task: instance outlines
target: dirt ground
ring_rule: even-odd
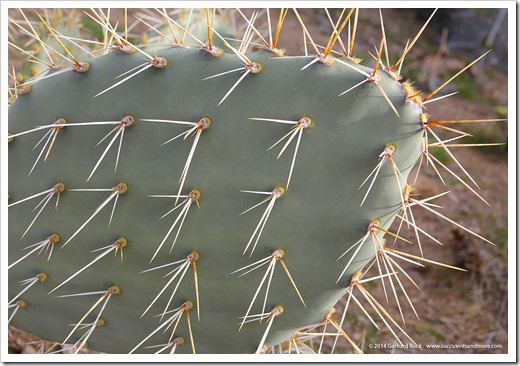
[[[450,194],[435,200],[443,214],[493,242],[496,246],[488,244],[421,208],[414,208],[415,219],[419,226],[441,242],[442,246],[423,236],[421,240],[425,258],[467,269],[463,272],[431,264],[421,267],[405,262],[403,268],[419,286],[420,290],[403,276],[402,280],[419,318],[415,316],[404,296],[399,297],[406,321],[404,326],[397,304],[386,282],[389,300],[387,304],[381,281],[375,281],[367,286],[415,342],[422,345],[422,349],[368,348],[372,344],[396,344],[396,339],[385,326],[378,331],[358,308],[348,315],[346,331],[355,343],[366,353],[412,353],[416,354],[439,353],[508,353],[508,347],[508,205],[508,152],[506,146],[491,148],[458,148],[453,150],[458,160],[480,185],[478,192],[489,203],[489,207],[461,184],[444,172],[447,185],[444,186],[431,166],[423,166],[416,188],[423,198],[450,190]],[[508,92],[507,75],[483,60],[468,71],[462,82],[454,83],[458,88],[471,90],[428,105],[428,111],[432,119],[468,119],[507,118]],[[403,69],[404,74],[413,76],[419,89],[430,91],[473,60],[451,50],[448,43],[439,42],[443,29],[435,25],[435,17],[424,35],[407,57]],[[423,23],[414,13],[393,9],[384,9],[385,26],[391,60],[395,60],[402,51],[407,40],[413,37]],[[361,10],[355,50],[357,54],[365,59],[363,65],[374,65],[368,52],[374,53],[374,44],[379,44],[381,31],[377,9]],[[325,44],[331,28],[323,11],[302,10],[301,13],[316,43]],[[472,132],[479,142],[507,142],[507,122],[499,122],[492,126],[461,128]],[[12,353],[35,353],[39,344],[29,344],[31,337],[12,328],[10,332],[9,347]],[[414,243],[395,242],[395,249],[420,255],[413,230],[402,229],[400,234]],[[288,16],[282,32],[281,44],[292,37],[301,37],[301,27],[293,17]],[[451,344],[497,345],[501,348],[429,349],[425,345],[447,345]],[[454,160],[441,152],[436,155],[458,174],[462,174]],[[346,343],[340,342],[334,353],[352,353],[352,348]],[[303,52],[303,45],[289,47],[292,53]],[[391,231],[396,232],[399,226],[396,222]],[[333,339],[328,339],[327,347],[331,347]],[[344,305],[340,303],[336,308],[339,312]],[[446,93],[454,90],[447,87]]]

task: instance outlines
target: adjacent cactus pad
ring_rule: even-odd
[[[405,254],[391,253],[393,260],[385,259],[384,237],[397,214],[412,226],[413,218],[406,214],[408,207],[421,202],[411,199],[407,175],[425,152],[425,131],[430,128],[420,100],[409,85],[398,80],[393,69],[361,66],[348,57],[334,57],[329,52],[293,59],[268,49],[247,53],[223,40],[226,54],[211,45],[162,47],[152,51],[137,49],[120,35],[111,52],[84,62],[77,61],[69,70],[52,70],[23,94],[19,93],[9,109],[9,306],[17,308],[10,324],[50,340],[109,353],[148,353],[166,349],[181,353],[258,353],[292,338],[297,332],[323,323],[330,309],[359,282],[360,271],[370,265],[381,266],[385,277],[396,276]],[[407,336],[397,324],[386,320],[402,338]],[[377,301],[363,295],[379,310]],[[207,28],[215,39],[219,39],[211,26]]]

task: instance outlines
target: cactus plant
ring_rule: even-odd
[[[65,44],[67,40],[40,15],[39,20],[58,41],[71,64],[24,84],[16,82],[9,111],[9,303],[12,325],[61,344],[72,344],[74,352],[86,347],[109,353],[146,353],[160,351],[187,353],[264,353],[289,340],[290,347],[305,345],[306,331],[328,324],[356,350],[360,351],[344,330],[344,313],[337,322],[330,317],[332,307],[344,297],[353,305],[361,303],[395,334],[398,343],[415,341],[364,287],[366,269],[375,267],[389,297],[408,311],[415,311],[403,285],[408,276],[401,268],[403,262],[432,264],[432,260],[391,249],[383,237],[406,241],[388,228],[397,217],[414,232],[418,242],[425,233],[414,219],[412,206],[421,207],[491,244],[489,240],[437,212],[427,199],[414,198],[412,168],[427,161],[440,169],[444,167],[427,148],[441,145],[448,154],[454,155],[434,130],[444,121],[431,121],[423,108],[447,83],[425,97],[400,75],[404,56],[413,48],[416,36],[393,66],[384,55],[388,51],[383,31],[373,66],[364,66],[353,56],[354,36],[346,46],[339,35],[355,32],[358,10],[346,10],[335,20],[328,44],[319,49],[297,11],[293,11],[314,51],[300,57],[284,56],[276,42],[288,10],[279,10],[278,27],[265,33],[253,26],[260,14],[237,15],[247,28],[241,43],[224,37],[213,23],[213,12],[202,10],[203,32],[186,30],[186,24],[163,9],[153,12],[162,25],[145,23],[162,37],[164,46],[140,47],[130,41],[125,28],[120,34],[104,12],[88,12],[102,28],[109,53],[85,61],[75,57]],[[447,171],[479,197],[468,172],[460,177]],[[250,51],[252,37],[260,37],[261,49]],[[195,44],[179,43],[187,35]],[[27,24],[18,25],[31,35]]]

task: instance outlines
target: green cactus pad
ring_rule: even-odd
[[[111,295],[100,318],[105,324],[98,326],[88,340],[88,347],[104,352],[127,353],[162,324],[156,315],[162,313],[178,280],[173,281],[144,316],[140,317],[172,276],[163,277],[176,266],[140,273],[155,267],[182,260],[195,251],[199,255],[196,265],[200,304],[196,298],[193,262],[186,270],[168,310],[191,300],[190,319],[196,353],[255,353],[269,320],[239,325],[269,265],[245,274],[235,271],[269,256],[277,249],[284,249],[283,263],[276,261],[264,310],[263,305],[268,276],[251,309],[250,315],[267,312],[280,304],[284,312],[275,318],[265,344],[273,345],[288,339],[297,329],[321,322],[326,313],[340,299],[353,274],[375,257],[372,242],[366,241],[360,251],[353,250],[336,260],[364,235],[371,220],[378,219],[387,229],[401,207],[402,194],[390,163],[384,163],[364,203],[360,205],[372,180],[359,188],[380,161],[380,155],[389,144],[396,148],[392,158],[401,173],[400,187],[421,153],[422,132],[419,105],[407,99],[403,86],[380,70],[381,85],[401,117],[397,117],[377,86],[369,81],[343,95],[338,96],[367,77],[340,62],[324,65],[318,62],[301,71],[313,58],[296,59],[276,57],[266,51],[249,54],[250,60],[261,65],[261,72],[249,74],[222,100],[246,70],[208,78],[244,66],[233,53],[216,58],[199,49],[172,48],[156,52],[168,62],[164,68],[151,67],[110,90],[97,95],[131,74],[119,75],[146,67],[149,61],[140,53],[126,54],[116,51],[90,61],[90,71],[83,73],[68,71],[34,83],[29,93],[20,95],[9,111],[9,132],[16,134],[63,119],[66,123],[60,128],[46,161],[42,157],[28,176],[44,144],[31,150],[51,127],[16,137],[9,143],[9,204],[50,189],[60,181],[65,187],[55,208],[58,193],[52,195],[28,232],[20,239],[42,206],[32,210],[48,193],[9,208],[9,264],[25,255],[23,248],[47,239],[53,233],[60,236],[49,262],[46,255],[32,254],[9,270],[9,300],[24,288],[19,282],[44,272],[49,279],[34,285],[19,298],[28,305],[19,311],[12,324],[50,340],[61,342],[102,294],[74,297],[58,297],[62,295],[104,291],[117,285],[121,293]],[[196,189],[200,195],[185,212],[186,198],[178,198],[178,209],[161,219],[173,207],[177,198],[151,195],[178,195],[179,181],[195,139],[198,139],[181,193],[185,196]],[[274,203],[254,250],[255,235],[246,253],[242,254],[270,203],[269,195],[242,191],[271,192],[279,186],[287,190]],[[185,339],[176,352],[193,352],[185,313],[173,337]],[[290,131],[303,116],[312,122],[297,132],[283,154],[277,158],[287,139],[267,150]],[[170,332],[159,331],[134,352],[155,352],[150,346],[168,343]],[[162,144],[195,126],[187,124],[163,123],[149,119],[198,123],[204,117],[210,124],[166,144]],[[86,268],[100,253],[122,236],[128,241],[115,255],[110,252]],[[86,123],[121,120],[127,116],[134,117],[128,126]],[[120,133],[88,181],[88,177],[119,129]],[[151,258],[178,217],[178,222],[151,263]],[[82,322],[94,322],[104,300]],[[123,195],[111,190],[120,183],[128,185]],[[68,342],[77,341],[84,331],[76,330]],[[356,256],[340,280],[336,281],[356,251]],[[83,271],[49,294],[57,286],[84,267]],[[117,171],[113,169],[122,136]],[[170,253],[171,248],[182,218],[182,228]],[[298,150],[288,183],[297,142]],[[265,119],[293,121],[293,125]],[[102,189],[106,191],[78,191],[74,189]],[[113,204],[118,201],[109,227]],[[102,203],[107,204],[90,220]],[[373,70],[356,65],[368,74]],[[240,214],[265,200],[264,204]],[[111,130],[112,134],[95,147]],[[294,286],[283,266],[289,270]]]

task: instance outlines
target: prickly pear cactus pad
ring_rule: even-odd
[[[201,9],[178,11],[150,9],[143,15],[130,16],[125,9],[123,20],[110,19],[107,10],[87,10],[83,17],[103,36],[93,41],[87,58],[83,41],[63,35],[41,11],[35,19],[57,45],[51,49],[27,21],[12,25],[50,54],[35,54],[14,43],[13,48],[50,67],[27,81],[16,81],[10,95],[8,118],[8,276],[9,324],[55,343],[46,353],[61,347],[76,352],[86,348],[106,353],[264,353],[290,349],[320,353],[324,337],[347,340],[353,352],[362,352],[350,339],[344,313],[334,320],[331,309],[343,298],[354,311],[376,314],[372,320],[390,329],[398,343],[414,343],[412,335],[367,291],[366,281],[382,281],[391,300],[414,312],[405,289],[411,281],[401,267],[405,262],[421,265],[440,264],[423,257],[400,252],[389,244],[395,240],[409,242],[389,227],[397,219],[414,234],[416,246],[426,234],[414,220],[413,211],[420,207],[492,245],[490,241],[438,212],[430,198],[412,194],[415,176],[409,172],[418,164],[430,163],[443,170],[443,166],[427,149],[436,144],[452,154],[435,129],[444,121],[430,121],[424,107],[444,86],[427,95],[414,89],[400,74],[402,61],[417,39],[412,40],[394,65],[389,62],[384,31],[373,58],[361,63],[352,54],[359,9],[347,9],[334,15],[332,35],[323,47],[316,45],[297,10],[273,9],[268,12]],[[309,48],[306,54],[287,57],[276,42],[286,16],[297,18]],[[146,45],[128,32],[130,18],[147,27]],[[469,175],[451,175],[479,197]],[[269,29],[255,26],[269,15]],[[369,268],[376,269],[374,279],[364,275]],[[232,13],[243,27],[233,28]],[[62,59],[66,59],[64,67],[53,66]]]

